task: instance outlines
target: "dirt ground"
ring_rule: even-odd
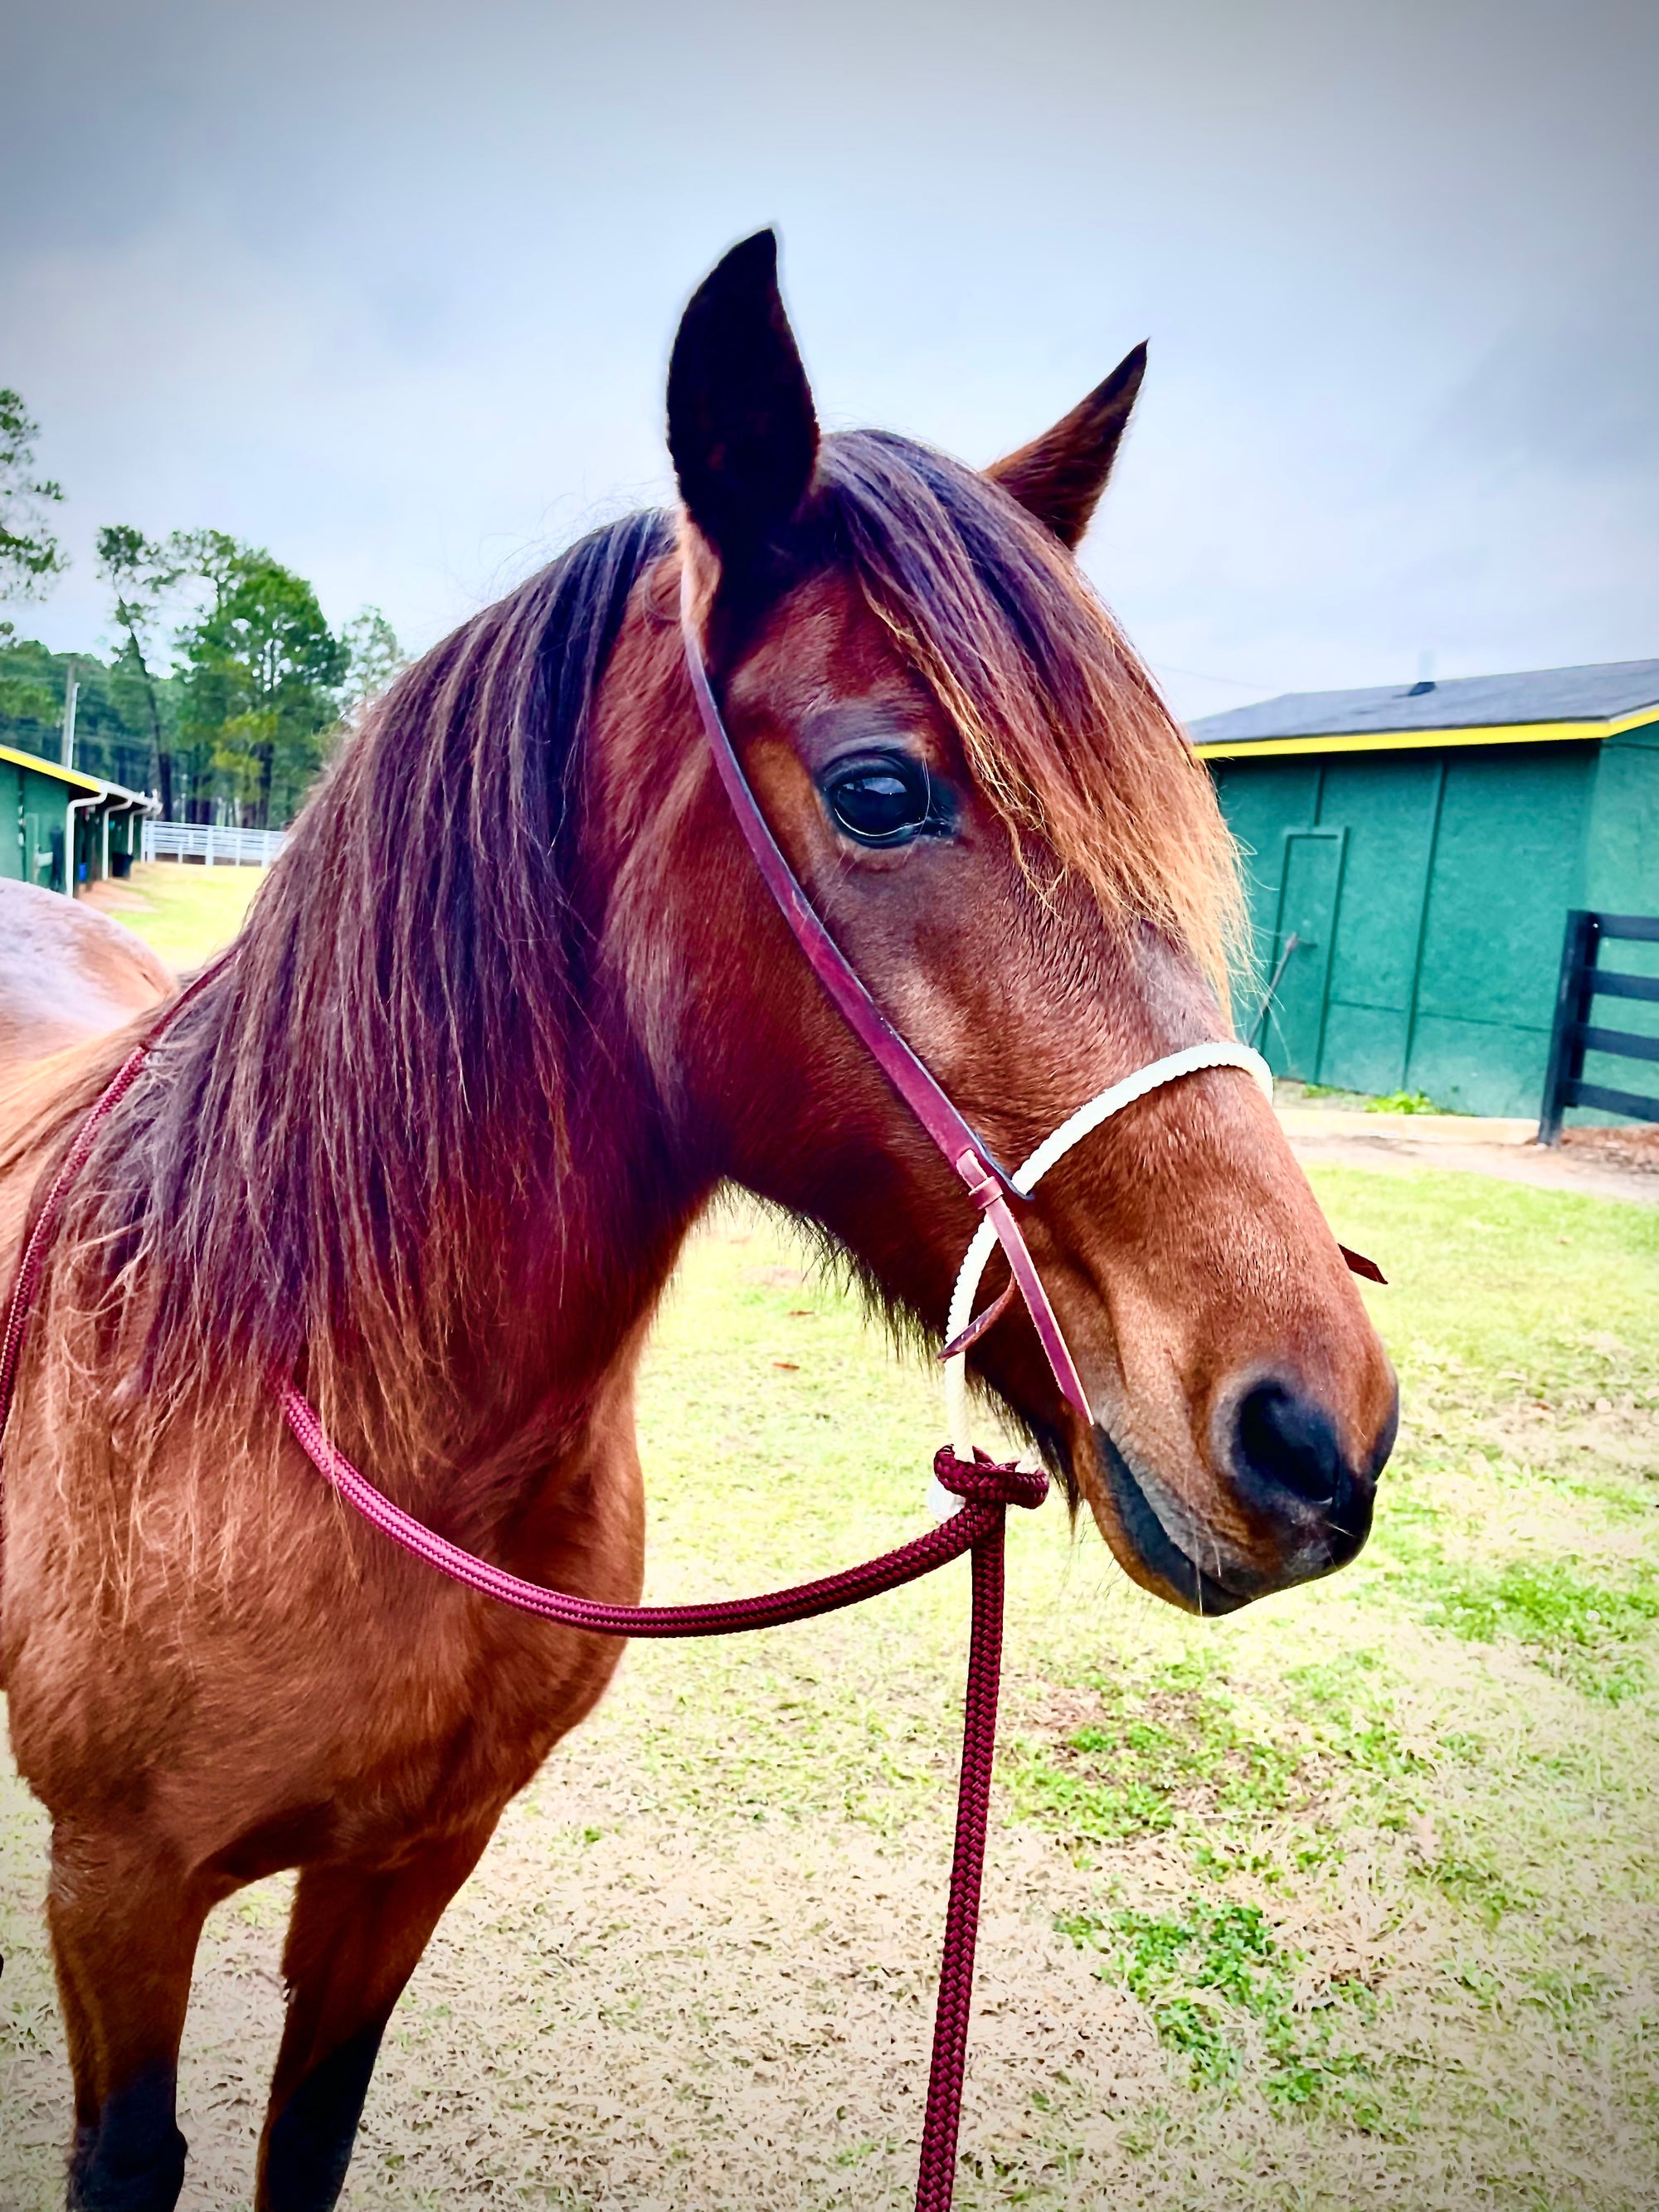
[[[1659,1206],[1659,1129],[1567,1129],[1557,1148],[1535,1145],[1414,1143],[1406,1136],[1379,1137],[1293,1135],[1291,1146],[1305,1164],[1348,1165],[1402,1173],[1426,1167],[1460,1170],[1548,1189]]]

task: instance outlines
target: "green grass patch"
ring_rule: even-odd
[[[1194,2085],[1239,2082],[1253,2054],[1262,2093],[1279,2105],[1304,2106],[1362,2069],[1363,2060],[1334,2034],[1330,2022],[1297,2010],[1294,1976],[1302,1955],[1282,1948],[1262,1910],[1255,1905],[1196,1898],[1174,1916],[1126,1907],[1103,1917],[1088,1913],[1057,1917],[1056,1932],[1103,1954],[1097,1972],[1122,1987],[1146,2005],[1161,2043],[1187,2060]],[[1330,2001],[1364,2008],[1368,1994],[1357,1985],[1340,1989]]]
[[[1584,1694],[1617,1703],[1644,1688],[1649,1680],[1647,1656],[1637,1644],[1659,1616],[1659,1575],[1644,1565],[1621,1587],[1585,1577],[1577,1559],[1514,1559],[1498,1564],[1439,1559],[1412,1568],[1402,1578],[1402,1588],[1423,1606],[1427,1620],[1468,1642],[1488,1644],[1513,1640],[1576,1685]]]
[[[1202,1656],[1195,1655],[1143,1674],[1093,1674],[1087,1679],[1095,1710],[1042,1741],[1023,1736],[1012,1747],[1003,1771],[1017,1812],[1078,1841],[1108,1843],[1190,1825],[1194,1818],[1218,1819],[1228,1826],[1277,1814],[1296,1798],[1305,1760],[1303,1748],[1267,1737],[1240,1720],[1234,1697]]]
[[[234,939],[267,872],[264,867],[203,866],[178,863],[137,863],[125,883],[112,885],[101,908],[142,939],[174,969],[183,970],[199,965]]]
[[[1421,1091],[1397,1091],[1392,1093],[1373,1097],[1368,1099],[1365,1110],[1371,1113],[1412,1115],[1446,1114],[1456,1110],[1443,1107]]]

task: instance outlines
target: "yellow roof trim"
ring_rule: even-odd
[[[100,794],[111,787],[103,782],[31,753],[0,744],[0,759],[78,787],[83,790]]]
[[[1248,741],[1197,743],[1194,750],[1203,759],[1232,759],[1305,754],[1346,753],[1544,742],[1599,740],[1618,736],[1629,730],[1659,722],[1659,708],[1650,705],[1622,716],[1603,720],[1440,729],[1307,735]]]

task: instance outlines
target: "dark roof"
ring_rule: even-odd
[[[1446,680],[1425,688],[1406,686],[1284,695],[1278,698],[1212,715],[1188,726],[1195,744],[1239,743],[1299,736],[1493,726],[1529,723],[1613,719],[1659,703],[1659,659]]]

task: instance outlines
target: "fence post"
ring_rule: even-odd
[[[1540,1115],[1538,1143],[1552,1146],[1559,1141],[1568,1090],[1582,1076],[1584,1057],[1582,1028],[1591,1010],[1594,971],[1599,939],[1599,915],[1592,910],[1573,909],[1569,912],[1565,933],[1554,1018]]]

